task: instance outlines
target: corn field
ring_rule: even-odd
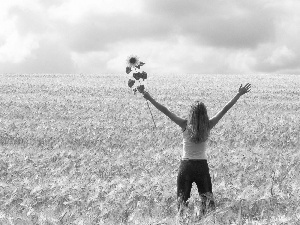
[[[180,75],[150,75],[145,88],[157,101],[182,118],[186,118],[190,106],[196,99],[205,102],[210,117],[217,113],[235,94],[241,84],[252,83],[252,91],[241,97],[211,132],[207,153],[216,205],[216,209],[204,215],[200,215],[200,199],[195,185],[193,186],[189,206],[181,218],[177,215],[176,182],[182,148],[182,136],[180,127],[151,105],[149,105],[157,127],[155,129],[149,109],[144,98],[131,92],[124,75],[98,75],[9,74],[0,76],[0,224],[45,224],[49,225],[66,224],[86,225],[95,224],[234,224],[300,224],[300,75],[227,75],[223,74],[205,75],[186,74]]]

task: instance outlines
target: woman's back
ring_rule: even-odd
[[[207,145],[207,141],[196,143],[195,143],[190,140],[190,136],[188,133],[187,129],[186,128],[183,132],[183,146],[182,155],[182,159],[207,159],[206,151]]]

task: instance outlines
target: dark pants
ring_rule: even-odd
[[[204,210],[208,207],[214,208],[214,202],[212,196],[212,185],[208,167],[207,160],[181,160],[181,163],[179,169],[177,180],[177,189],[178,209],[180,209],[181,204],[187,206],[187,201],[190,197],[191,187],[192,189],[192,183],[195,182],[197,186],[199,194],[202,200],[202,205]],[[205,204],[208,202],[208,205]]]

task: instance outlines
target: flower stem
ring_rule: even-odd
[[[154,123],[155,129],[156,127],[156,126],[152,113],[150,108],[149,105],[148,101],[146,100],[148,108],[150,111],[152,118],[152,119]]]

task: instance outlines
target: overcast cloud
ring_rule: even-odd
[[[233,0],[229,1],[219,0],[183,0],[50,0],[12,0],[0,2],[0,73],[124,73],[127,57],[132,54],[140,57],[146,64],[148,73],[287,73],[300,74],[300,14],[300,2],[296,0]]]

